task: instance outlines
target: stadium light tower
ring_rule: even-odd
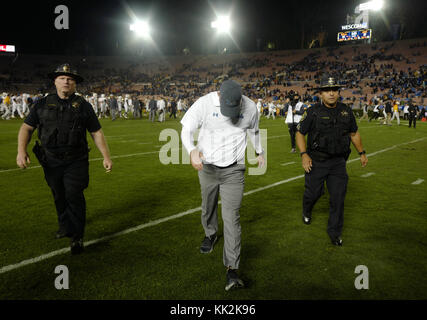
[[[383,0],[375,0],[371,1],[371,10],[378,11],[382,9],[383,5],[384,5]]]
[[[219,16],[218,15],[217,20],[211,22],[211,27],[215,29],[220,33],[224,33],[229,34],[231,29],[231,25],[230,21],[229,16]]]
[[[130,25],[130,30],[134,32],[135,32],[136,35],[145,39],[149,39],[150,37],[150,28],[147,22],[145,21],[138,21],[133,24]]]
[[[382,9],[384,4],[384,1],[382,0],[372,0],[372,1],[360,4],[358,7],[358,10],[361,11],[367,11],[371,10],[374,11],[378,11]]]
[[[384,1],[382,0],[372,0],[372,1],[364,3],[362,3],[355,8],[355,14],[359,14],[358,15],[355,20],[355,23],[360,23],[363,21],[366,25],[367,28],[369,28],[369,12],[372,11],[378,11],[382,9],[384,5]],[[371,39],[369,39],[367,43],[371,43]]]

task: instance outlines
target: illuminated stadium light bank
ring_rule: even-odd
[[[141,37],[146,39],[150,38],[150,29],[148,23],[145,21],[138,21],[135,23],[130,25],[130,31],[131,31],[135,32],[135,34]]]
[[[385,3],[381,0],[374,0],[369,2],[360,4],[358,10],[361,11],[367,11],[371,10],[376,11],[381,10],[384,4]]]
[[[231,25],[230,20],[228,16],[219,16],[217,19],[217,20],[211,22],[211,27],[215,29],[220,33],[229,33],[231,29]]]

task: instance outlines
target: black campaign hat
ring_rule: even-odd
[[[66,63],[57,67],[55,71],[51,73],[48,74],[48,77],[53,80],[55,80],[57,76],[64,75],[72,77],[78,84],[84,80],[80,75],[79,76],[76,70],[70,68],[72,67],[67,63]]]
[[[333,77],[325,76],[323,77],[322,77],[320,81],[320,85],[318,88],[319,90],[326,89],[337,88],[339,89],[343,87],[341,85],[337,83],[336,79]]]

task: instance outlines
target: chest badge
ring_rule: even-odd
[[[342,110],[341,115],[345,117],[349,115],[347,111],[343,111]]]
[[[72,105],[73,108],[78,108],[80,104],[76,101],[77,102],[73,102]]]

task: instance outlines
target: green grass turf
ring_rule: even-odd
[[[225,269],[222,263],[223,238],[220,220],[220,240],[210,255],[199,254],[199,247],[204,235],[198,212],[88,246],[81,256],[62,254],[0,274],[0,299],[427,299],[427,266],[427,123],[417,122],[417,129],[407,128],[407,122],[402,121],[402,125],[389,127],[367,122],[359,123],[363,142],[368,154],[394,146],[398,146],[370,157],[366,169],[357,160],[347,164],[349,182],[344,214],[343,247],[332,247],[326,232],[329,206],[327,193],[316,203],[311,226],[304,225],[301,220],[301,204],[305,181],[301,178],[245,196],[241,207],[242,243],[240,273],[247,286],[243,290],[225,292]],[[85,193],[87,204],[87,220],[85,241],[101,238],[141,224],[199,207],[201,202],[197,172],[189,164],[161,165],[157,151],[165,142],[159,142],[159,133],[166,128],[181,130],[178,120],[168,120],[164,123],[151,123],[145,118],[141,120],[101,120],[113,156],[137,154],[132,156],[114,158],[113,172],[106,174],[100,160],[90,161],[90,184]],[[42,168],[15,170],[17,135],[21,120],[0,121],[0,268],[67,247],[68,239],[54,240],[53,235],[57,228],[56,215],[50,190],[44,181]],[[304,174],[299,155],[290,153],[290,139],[283,119],[262,119],[259,126],[268,130],[268,168],[266,174],[259,176],[246,176],[245,192]],[[70,273],[70,290],[57,290],[54,286],[56,265],[67,265]],[[354,286],[356,265],[366,265],[369,269],[369,290],[356,290]],[[102,157],[90,138],[90,159]],[[32,167],[39,164],[31,152]],[[426,181],[418,185],[410,184],[420,178]],[[376,173],[366,178],[360,177],[369,172]],[[350,159],[357,158],[354,149]],[[403,143],[423,139],[414,143]],[[285,166],[280,164],[296,162]]]

